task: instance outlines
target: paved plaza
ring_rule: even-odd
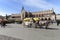
[[[0,40],[60,40],[60,25],[58,26],[57,27],[56,23],[54,23],[50,25],[49,28],[50,29],[45,29],[33,28],[25,28],[21,25],[23,24],[7,24],[6,28],[1,28],[0,26]]]

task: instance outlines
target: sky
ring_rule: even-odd
[[[41,11],[45,10],[49,10],[54,9],[54,10],[56,14],[60,14],[60,0],[0,0],[0,15],[6,16],[4,15],[8,14],[7,15],[13,14],[17,14],[21,13],[22,6],[24,6],[25,10],[31,12]]]

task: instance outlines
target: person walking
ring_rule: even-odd
[[[31,29],[33,22],[32,18],[29,22],[29,26]]]
[[[2,17],[1,23],[1,27],[4,27],[5,29],[5,24],[6,24],[4,19]]]
[[[60,21],[58,20],[56,20],[57,24],[58,27],[60,23]]]
[[[42,21],[39,21],[39,28],[42,28]]]
[[[35,23],[35,27],[36,29],[39,25],[39,21],[36,21]]]
[[[45,24],[46,27],[44,28],[48,29],[49,23],[50,23],[48,19]]]

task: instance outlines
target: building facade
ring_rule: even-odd
[[[50,18],[51,20],[55,20],[56,19],[55,16],[56,15],[53,9],[52,10],[48,10],[35,12],[28,12],[23,8],[22,7],[21,15],[21,19],[23,19],[27,17],[30,17],[28,18],[32,17],[36,17],[45,19],[46,17],[47,19]]]
[[[36,17],[45,19],[46,17],[47,19],[50,18],[52,20],[56,20],[55,15],[56,15],[53,9],[51,10],[47,10],[35,12],[27,12],[24,8],[23,6],[20,14],[15,14],[9,15],[11,16],[7,19],[12,20],[23,20],[25,18],[32,18]]]

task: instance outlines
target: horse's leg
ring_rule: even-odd
[[[39,27],[42,28],[42,24],[40,24]]]
[[[48,28],[48,24],[46,24],[45,26],[46,30]]]

